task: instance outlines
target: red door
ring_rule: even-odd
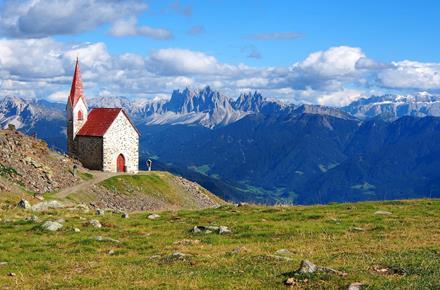
[[[121,153],[117,158],[117,172],[125,172],[125,159],[123,155]]]

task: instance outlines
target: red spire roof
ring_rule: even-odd
[[[72,82],[71,89],[68,101],[73,108],[79,100],[81,98],[82,98],[85,104],[85,101],[83,89],[83,84],[81,79],[79,63],[78,59],[77,57],[74,74]]]
[[[86,122],[77,133],[77,136],[89,136],[100,137],[104,136],[107,131],[114,121],[120,112],[122,111],[131,124],[139,135],[139,132],[123,109],[119,108],[93,108],[89,114]]]

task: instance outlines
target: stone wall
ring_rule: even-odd
[[[113,172],[117,171],[116,164],[117,157],[122,153],[125,158],[125,163],[127,172],[134,173],[138,173],[139,153],[139,136],[137,132],[130,123],[125,114],[121,111],[111,126],[104,135],[103,140],[104,157],[103,160],[103,170]]]
[[[89,169],[96,170],[103,170],[103,137],[81,136],[77,136],[75,140],[76,153],[83,166]]]

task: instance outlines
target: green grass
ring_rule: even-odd
[[[121,175],[110,178],[100,183],[103,186],[108,189],[119,193],[120,194],[129,196],[135,194],[146,195],[164,202],[170,206],[176,206],[186,208],[194,208],[196,204],[193,196],[188,194],[185,188],[184,188],[177,181],[177,177],[167,172],[155,171],[151,172],[146,172],[134,175]],[[205,192],[211,199],[222,202],[219,198],[207,191]]]
[[[0,206],[0,262],[5,261],[7,265],[0,266],[0,285],[5,288],[26,289],[32,288],[51,289],[125,289],[129,288],[192,289],[285,289],[283,282],[287,277],[294,276],[300,288],[311,289],[344,289],[352,282],[362,282],[369,285],[367,289],[440,289],[440,200],[411,200],[413,201],[368,202],[349,204],[333,204],[325,206],[250,206],[236,207],[227,205],[217,209],[171,211],[159,213],[162,217],[154,221],[146,219],[147,213],[131,213],[129,219],[122,219],[119,215],[107,213],[103,217],[79,211],[62,210],[37,213],[41,220],[38,224],[22,221],[33,213],[4,205]],[[292,271],[296,270],[302,259],[308,259],[321,266],[331,267],[349,273],[346,277],[327,274],[294,275]],[[229,235],[207,234],[194,234],[189,231],[194,225],[226,225],[234,232]],[[38,228],[41,222],[64,217],[66,221],[63,230],[53,233],[43,232]],[[272,256],[280,249],[289,249],[291,261],[282,260]],[[92,218],[99,219],[104,226],[101,230],[89,227],[84,223]],[[183,260],[171,258],[171,254],[177,251],[193,255]],[[178,245],[173,243],[182,239],[200,240],[200,244]],[[96,236],[109,237],[122,241],[118,243],[96,241]],[[382,216],[373,214],[378,210],[391,211],[392,215]],[[108,181],[107,186],[119,187],[121,181]],[[375,271],[376,267],[389,269],[388,273],[382,274]],[[157,189],[163,189],[167,186],[156,180]],[[139,185],[143,184],[144,177],[133,181]],[[73,227],[81,228],[81,233],[74,233]],[[242,252],[233,252],[238,247],[242,247]],[[14,272],[17,276],[9,277],[8,272]],[[353,231],[354,227],[364,229],[360,231]],[[113,249],[113,256],[107,253]]]
[[[94,178],[94,175],[90,173],[86,172],[81,172],[80,170],[79,174],[80,178],[85,181],[86,181],[90,180]]]

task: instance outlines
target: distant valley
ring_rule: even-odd
[[[201,90],[175,90],[170,99],[150,100],[132,100],[122,97],[114,97],[90,99],[89,106],[122,107],[130,114],[141,132],[141,152],[142,166],[147,158],[154,158],[154,167],[168,170],[196,181],[218,195],[229,200],[272,204],[277,203],[297,203],[302,204],[423,197],[440,197],[440,97],[424,95],[408,96],[387,95],[358,100],[345,107],[337,108],[314,105],[285,104],[265,99],[259,92],[247,93],[232,99],[208,87]],[[3,128],[12,123],[20,130],[28,134],[36,134],[47,141],[51,147],[60,151],[65,150],[65,127],[64,104],[33,100],[29,101],[14,97],[0,98],[0,124]]]

